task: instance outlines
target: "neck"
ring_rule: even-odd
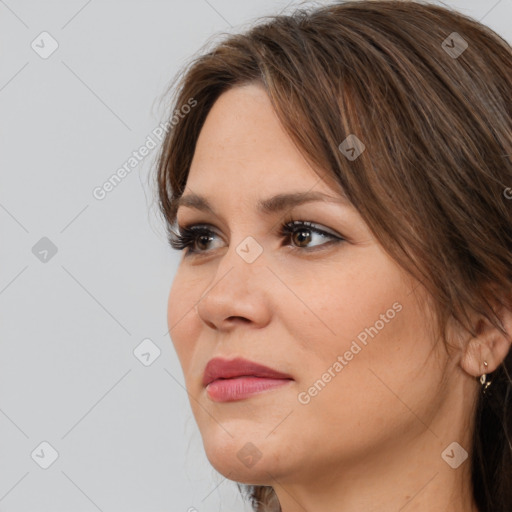
[[[373,457],[347,467],[330,467],[327,471],[323,470],[317,479],[291,483],[274,481],[272,484],[281,504],[282,512],[317,512],[329,510],[337,510],[345,512],[421,512],[478,512],[472,493],[469,458],[456,469],[451,468],[441,457],[441,453],[449,443],[438,441],[435,449],[413,451],[411,447],[398,444],[394,448],[396,452],[394,458],[392,453],[386,454],[381,463],[376,463]]]

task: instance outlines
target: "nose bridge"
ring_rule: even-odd
[[[211,285],[209,294],[215,290],[219,294],[224,291],[229,292],[231,297],[242,299],[244,295],[251,293],[251,287],[254,291],[255,286],[262,281],[263,263],[263,247],[253,236],[246,236],[241,242],[230,246],[222,258],[217,268],[217,271]]]
[[[264,275],[267,271],[263,256],[263,247],[253,236],[247,236],[235,245],[230,245],[217,266],[215,274],[210,285],[203,294],[198,304],[197,311],[205,322],[215,324],[217,327],[230,317],[242,317],[254,321],[261,321],[266,307],[264,285]]]

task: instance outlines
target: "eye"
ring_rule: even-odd
[[[169,242],[172,248],[178,250],[182,250],[187,249],[187,254],[192,253],[199,253],[206,252],[205,246],[212,242],[213,238],[218,235],[207,225],[199,225],[183,226],[179,226],[179,231],[172,230],[169,238]]]
[[[287,222],[281,226],[280,235],[284,238],[293,243],[286,244],[291,246],[293,250],[317,250],[317,248],[322,248],[327,245],[326,241],[330,243],[338,243],[345,240],[342,236],[327,231],[327,228],[320,229],[317,225],[309,221],[299,220]],[[315,239],[319,242],[314,244]],[[307,245],[313,243],[313,245]]]
[[[317,225],[309,221],[297,220],[292,220],[281,225],[278,233],[287,243],[282,244],[289,246],[292,250],[296,250],[306,252],[319,249],[326,245],[330,245],[333,243],[340,243],[346,239],[337,234],[327,231],[327,228],[320,229]],[[203,224],[197,224],[188,226],[179,226],[179,231],[172,231],[169,237],[169,242],[172,248],[178,250],[182,250],[187,249],[186,254],[199,254],[209,252],[208,246],[219,236],[209,225]]]

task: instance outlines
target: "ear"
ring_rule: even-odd
[[[493,372],[501,363],[506,357],[512,345],[512,309],[501,308],[498,315],[508,335],[505,335],[488,321],[486,317],[478,317],[475,326],[476,337],[471,337],[464,349],[460,364],[466,372],[475,377]],[[485,360],[487,363],[487,368],[484,364]]]

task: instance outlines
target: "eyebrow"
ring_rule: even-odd
[[[313,191],[315,192],[299,192],[278,194],[269,198],[258,201],[257,208],[260,213],[267,215],[285,210],[305,203],[317,201],[330,202],[345,205],[349,204],[348,198],[344,195],[336,197],[330,196],[321,192]],[[180,207],[187,207],[217,215],[214,209],[206,197],[191,192],[176,199],[173,204],[173,210],[175,215]]]

